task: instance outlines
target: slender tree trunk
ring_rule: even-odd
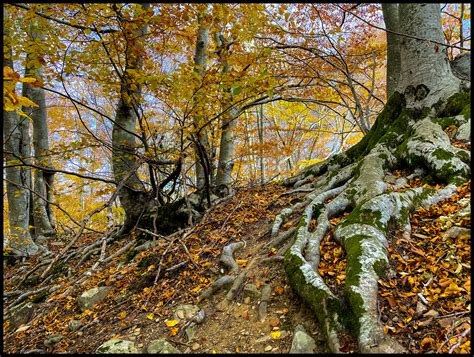
[[[259,154],[260,174],[260,183],[263,185],[265,178],[264,168],[263,153],[263,107],[261,104],[260,107],[256,110],[257,118],[257,126],[259,142]]]
[[[441,43],[445,42],[441,25],[440,4],[432,3],[426,4],[404,3],[399,5],[400,33],[415,36],[427,40],[419,40],[402,36],[400,45],[401,69],[397,90],[404,93],[409,107],[430,107],[441,99],[445,99],[459,91],[460,87],[460,80],[453,75],[447,56],[446,47],[432,42],[430,40],[436,41]]]
[[[29,168],[22,166],[5,168],[6,187],[8,204],[8,210],[10,229],[10,234],[4,241],[4,248],[10,248],[13,254],[21,256],[30,256],[34,255],[38,252],[39,248],[32,240],[29,229],[30,199],[31,175]],[[28,162],[30,155],[29,119],[21,117],[14,111],[4,111],[3,126],[3,136],[5,151],[4,158],[7,165],[19,164],[20,159]],[[4,67],[7,66],[13,69],[12,53],[11,46],[9,42],[8,32],[5,27],[4,32]],[[7,13],[4,8],[4,22],[7,17]]]
[[[401,63],[400,54],[400,41],[399,36],[387,31],[386,35],[387,41],[387,72],[386,76],[387,80],[387,98],[391,97],[397,86],[400,74]],[[385,25],[387,30],[395,32],[400,32],[399,23],[399,11],[397,3],[382,3],[383,14]]]
[[[204,110],[205,98],[205,94],[202,89],[198,89],[194,97],[194,125],[196,133],[196,140],[197,142],[195,146],[196,161],[196,181],[198,189],[200,189],[204,187],[206,183],[206,176],[209,176],[210,170],[206,161],[206,156],[209,155],[209,146],[208,131],[206,127],[204,127],[205,121]],[[207,5],[204,5],[206,9],[198,14],[198,20],[199,28],[198,28],[196,44],[194,60],[194,70],[202,80],[204,76],[207,64],[209,36],[209,26],[207,19]]]
[[[23,87],[23,96],[27,97],[39,106],[24,108],[24,112],[32,118],[33,124],[33,141],[35,164],[39,166],[52,168],[51,160],[49,154],[49,142],[45,93],[43,89],[34,87],[30,84],[24,82]],[[42,170],[34,169],[34,191],[39,195],[33,195],[33,217],[36,239],[50,237],[55,235],[53,213],[49,203],[43,199],[51,200],[52,196],[53,174]],[[27,57],[25,69],[25,77],[32,77],[41,80],[42,76],[41,60],[39,51],[35,50],[27,53]],[[44,42],[44,36],[33,22],[29,29],[29,34],[31,41],[37,41]]]
[[[460,47],[464,47],[464,43],[463,26],[463,21],[465,9],[465,4],[461,2],[460,22]],[[465,51],[463,50],[461,50],[461,53]]]
[[[223,110],[229,109],[223,116],[218,165],[215,185],[219,187],[223,186],[228,189],[231,181],[233,165],[234,143],[234,129],[237,122],[237,118],[240,113],[239,109],[234,106],[231,107],[233,100],[232,90],[228,84],[224,89],[223,94]],[[215,38],[217,50],[224,75],[229,72],[231,68],[227,61],[229,50],[228,48],[229,44],[227,39],[220,33],[216,33]]]
[[[141,85],[135,81],[129,70],[133,70],[138,71],[142,69],[144,48],[143,43],[143,36],[146,30],[146,25],[125,32],[127,45],[126,48],[126,67],[121,79],[120,98],[117,107],[115,117],[115,122],[113,126],[112,137],[113,148],[112,153],[112,160],[114,176],[118,183],[125,181],[124,187],[120,189],[119,196],[120,202],[126,213],[125,222],[125,226],[129,228],[138,222],[140,216],[143,210],[145,188],[141,180],[138,178],[137,171],[139,163],[135,154],[137,149],[135,132],[138,114],[138,105],[141,92]],[[143,10],[148,9],[149,4],[141,4]],[[124,22],[124,26],[133,26],[129,24]]]

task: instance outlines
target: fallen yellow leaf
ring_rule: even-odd
[[[281,332],[279,331],[274,331],[270,333],[270,336],[274,339],[279,339],[281,336]]]
[[[166,320],[165,323],[168,327],[172,327],[177,325],[178,323],[179,325],[179,321],[175,320]]]

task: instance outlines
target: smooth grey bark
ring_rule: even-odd
[[[30,168],[23,166],[5,168],[6,187],[8,204],[8,212],[10,228],[9,234],[4,241],[4,248],[10,248],[13,254],[20,256],[31,256],[39,252],[39,247],[35,244],[31,237],[29,229],[30,198],[31,176]],[[25,161],[29,161],[30,153],[29,120],[25,117],[21,117],[14,111],[3,111],[3,137],[5,150],[4,159],[7,165],[18,163],[20,159]],[[8,31],[4,27],[4,39],[6,39],[4,46],[4,67],[7,66],[13,69],[12,52],[10,43],[8,41]],[[4,22],[8,15],[4,7]]]
[[[124,181],[124,187],[121,188],[118,195],[122,206],[125,212],[125,226],[128,227],[138,221],[140,215],[143,210],[143,195],[145,188],[137,173],[139,163],[135,154],[137,149],[135,138],[139,99],[141,94],[141,85],[135,81],[129,70],[141,71],[143,64],[143,56],[139,55],[144,52],[143,43],[143,36],[146,31],[146,25],[142,26],[125,33],[127,42],[126,59],[126,67],[121,79],[120,98],[116,109],[115,120],[112,132],[112,165],[115,179],[119,183]],[[149,8],[149,4],[140,4],[144,10]]]
[[[52,168],[49,152],[49,144],[46,103],[44,90],[33,86],[27,83],[23,83],[23,89],[22,94],[38,105],[38,107],[29,107],[22,110],[31,117],[33,125],[33,143],[35,164],[44,167]],[[54,218],[51,206],[44,198],[51,202],[52,196],[53,174],[39,169],[34,169],[34,185],[33,190],[38,194],[33,196],[33,204],[32,211],[36,240],[39,237],[49,237],[55,235],[54,224]],[[36,49],[27,53],[25,69],[25,77],[32,77],[38,80],[42,79],[42,69],[39,60],[39,51]],[[36,40],[44,43],[44,35],[37,28],[33,22],[29,28],[29,35],[32,42]]]
[[[397,86],[400,74],[401,63],[400,52],[400,40],[398,35],[390,32],[386,32],[387,44],[387,68],[386,72],[387,82],[387,98],[391,96],[395,90]],[[397,3],[382,3],[382,8],[384,21],[387,30],[400,33],[399,24],[399,12]]]
[[[199,190],[204,187],[206,183],[206,175],[209,179],[210,167],[203,167],[203,161],[206,166],[211,161],[205,162],[206,157],[203,155],[209,155],[209,146],[208,129],[204,126],[205,120],[204,113],[205,93],[203,93],[202,89],[198,89],[194,96],[193,105],[195,113],[193,117],[193,122],[196,133],[195,141],[197,141],[194,146],[196,157],[196,183]],[[208,53],[209,37],[209,25],[205,18],[208,16],[207,10],[198,14],[198,26],[194,60],[194,70],[198,75],[201,80],[203,78],[206,70]]]
[[[228,188],[230,184],[233,166],[234,142],[234,129],[237,122],[237,118],[240,114],[239,108],[232,106],[233,98],[231,87],[227,85],[224,89],[223,94],[223,109],[225,110],[230,107],[222,116],[221,136],[220,143],[218,164],[215,183],[217,187],[224,187]],[[220,33],[215,33],[215,40],[220,63],[221,63],[223,73],[228,73],[231,69],[227,59],[229,52],[229,41]]]
[[[260,182],[263,186],[265,178],[264,168],[263,153],[263,105],[259,105],[261,106],[256,110],[257,120],[257,126],[259,142],[259,155],[260,175]]]
[[[406,95],[407,106],[420,108],[434,105],[441,99],[446,99],[460,90],[460,80],[453,75],[448,59],[445,47],[430,41],[445,42],[441,24],[440,5],[435,3],[431,4],[401,3],[399,7],[400,29],[401,33],[418,37],[425,40],[414,39],[401,35],[400,44],[401,70],[397,90]]]

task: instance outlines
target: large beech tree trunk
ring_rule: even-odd
[[[33,143],[35,164],[42,167],[52,168],[49,152],[49,143],[46,102],[44,90],[33,86],[27,83],[23,83],[23,96],[27,97],[39,106],[37,107],[30,107],[23,110],[32,119],[33,125]],[[54,224],[54,218],[51,206],[48,202],[52,200],[52,195],[53,175],[50,171],[46,172],[35,168],[34,173],[34,192],[38,193],[33,195],[33,206],[32,208],[34,227],[36,239],[40,237],[49,237],[55,235]],[[26,54],[27,56],[25,70],[25,77],[32,77],[38,80],[42,80],[42,71],[40,61],[40,53],[37,49]],[[44,36],[37,28],[36,24],[30,24],[29,35],[32,41],[37,41],[44,42]]]
[[[397,90],[393,93],[371,129],[360,142],[346,151],[315,165],[286,181],[287,185],[304,192],[311,190],[304,200],[284,210],[276,217],[272,233],[276,234],[283,222],[291,213],[303,211],[295,236],[295,242],[285,254],[284,265],[291,284],[304,301],[311,307],[321,324],[332,352],[341,352],[341,337],[349,333],[356,337],[360,353],[399,353],[407,351],[394,337],[384,334],[382,325],[378,320],[377,297],[377,283],[380,278],[391,274],[387,252],[389,226],[400,228],[404,235],[410,236],[410,211],[419,206],[427,207],[456,193],[456,187],[470,178],[470,152],[451,145],[450,139],[443,129],[452,125],[459,128],[470,121],[470,90],[464,91],[460,85],[461,81],[451,73],[444,47],[437,48],[430,40],[443,42],[438,4],[399,4],[400,32],[427,39],[422,41],[404,37],[401,42],[401,73]],[[335,228],[334,238],[345,250],[347,257],[346,283],[343,294],[339,295],[330,289],[318,272],[320,257],[320,243],[330,228],[329,219],[345,212],[350,212]],[[412,171],[414,176],[430,177],[446,186],[438,190],[424,187],[403,189],[409,177],[396,178],[390,171],[401,167]],[[316,228],[310,231],[309,224],[312,219],[316,219]]]
[[[143,65],[144,41],[143,36],[146,30],[146,25],[137,21],[122,20],[127,29],[124,33],[126,37],[126,67],[121,79],[120,96],[116,111],[112,134],[112,160],[114,176],[117,182],[124,185],[119,190],[119,198],[125,213],[125,226],[129,228],[137,223],[145,207],[144,203],[149,201],[145,192],[145,188],[142,182],[138,177],[137,170],[140,164],[137,159],[136,152],[137,148],[136,137],[136,126],[139,110],[139,102],[141,94],[141,85],[133,77],[133,71],[140,71]],[[142,9],[146,10],[150,4],[141,4]]]
[[[118,184],[117,190],[121,205],[125,212],[124,232],[128,232],[136,226],[144,227],[156,230],[157,233],[169,234],[186,225],[189,215],[198,216],[202,207],[199,194],[191,195],[187,199],[183,198],[169,204],[160,203],[156,198],[153,192],[147,191],[137,172],[139,166],[143,163],[138,158],[137,151],[138,145],[136,139],[140,138],[136,133],[136,128],[139,112],[139,107],[141,92],[141,84],[134,79],[134,75],[142,70],[144,54],[144,35],[146,31],[146,25],[143,20],[144,16],[138,16],[133,20],[121,19],[125,30],[126,42],[126,67],[121,79],[120,96],[116,111],[112,135],[112,165],[115,179]],[[181,166],[181,159],[173,173],[159,184],[158,189],[162,189],[171,179],[173,175],[179,175]],[[149,8],[150,4],[140,4],[141,8],[144,12]]]
[[[400,33],[415,36],[427,40],[420,40],[402,36],[400,40],[400,56],[401,60],[400,75],[397,90],[406,95],[408,106],[414,106],[420,108],[433,105],[440,99],[445,99],[459,91],[460,80],[453,75],[447,56],[446,47],[429,41],[445,42],[441,25],[440,4],[426,4],[404,3],[399,5]]]

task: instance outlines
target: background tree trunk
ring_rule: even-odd
[[[232,90],[230,86],[226,85],[223,91],[223,100],[222,106],[223,110],[229,109],[222,117],[222,127],[219,152],[219,157],[215,184],[218,187],[224,187],[228,189],[231,181],[233,165],[234,145],[234,129],[236,125],[238,117],[240,113],[239,109],[232,105],[233,99]],[[229,41],[220,33],[216,33],[215,37],[217,52],[219,56],[219,60],[222,66],[222,71],[224,74],[229,72],[231,68],[227,60],[229,53]]]
[[[44,167],[52,168],[49,152],[49,144],[46,103],[44,90],[40,88],[36,88],[27,83],[23,83],[23,96],[27,97],[39,106],[24,108],[24,112],[32,118],[33,124],[33,141],[35,164]],[[34,190],[38,195],[33,195],[33,205],[32,209],[36,240],[39,237],[49,237],[55,235],[53,213],[49,204],[42,198],[46,198],[49,202],[52,198],[53,174],[35,168],[34,173]],[[40,63],[41,59],[38,49],[34,51],[27,53],[25,71],[25,77],[32,77],[38,80],[42,80],[42,71]],[[29,34],[31,41],[39,40],[40,42],[44,42],[44,36],[38,29],[36,25],[32,23],[29,29]]]
[[[264,168],[263,153],[263,105],[261,105],[256,109],[257,127],[259,143],[259,155],[260,177],[260,182],[263,186],[265,178]]]
[[[194,97],[193,105],[195,113],[193,117],[196,136],[195,150],[196,158],[196,182],[198,189],[202,189],[208,180],[206,180],[206,175],[209,179],[210,169],[208,165],[209,146],[208,129],[204,127],[205,119],[204,112],[205,94],[199,86]],[[194,70],[198,75],[201,80],[204,76],[207,64],[209,37],[209,25],[207,21],[208,14],[207,9],[208,4],[203,6],[207,7],[198,15],[198,22],[199,26],[197,34],[194,62]]]
[[[24,256],[29,256],[34,255],[38,252],[39,248],[32,240],[29,229],[30,199],[31,173],[30,168],[23,166],[5,168],[6,187],[8,204],[8,210],[10,229],[10,234],[4,241],[4,247],[10,248],[15,255]],[[6,151],[5,156],[6,165],[20,164],[20,159],[28,162],[30,155],[29,119],[21,117],[14,111],[4,111],[3,126],[3,134],[4,146]],[[8,43],[8,31],[4,28],[4,37],[7,41],[4,45],[4,65],[13,69],[12,52],[10,44]],[[4,20],[7,16],[6,10],[4,11]]]
[[[386,72],[387,84],[387,98],[391,97],[397,86],[400,74],[400,67],[401,63],[400,54],[400,45],[399,36],[389,32],[386,32],[387,44],[387,68]],[[395,32],[400,32],[399,25],[399,13],[398,4],[394,3],[382,3],[383,16],[385,24],[387,30]]]

